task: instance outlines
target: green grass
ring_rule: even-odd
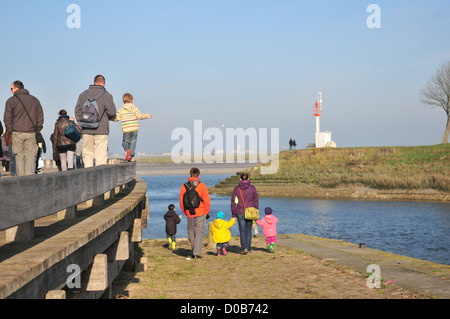
[[[444,191],[450,191],[450,144],[441,144],[430,146],[402,147],[383,147],[310,149],[286,151],[280,153],[280,167],[278,173],[271,175],[260,175],[260,168],[251,172],[251,176],[253,184],[264,183],[307,183],[329,188],[347,184],[359,184],[377,189],[434,189]]]

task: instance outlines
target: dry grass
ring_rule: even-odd
[[[191,254],[189,243],[185,240],[178,240],[178,249],[173,252],[167,249],[167,240],[145,240],[139,245],[143,255],[148,259],[148,271],[135,273],[122,273],[113,287],[116,298],[133,299],[362,299],[413,299],[422,297],[401,288],[392,286],[375,289],[367,289],[365,276],[346,267],[335,265],[326,260],[317,259],[306,254],[286,247],[278,246],[275,254],[268,253],[265,248],[265,238],[259,237],[252,240],[253,252],[247,255],[240,255],[239,238],[232,238],[228,256],[217,257],[213,248],[203,250],[203,260],[186,260]]]

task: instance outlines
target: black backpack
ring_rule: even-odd
[[[196,190],[195,190],[198,185],[197,186],[193,186],[190,182],[188,182],[184,184],[186,191],[183,196],[183,200],[184,210],[188,209],[191,215],[195,215],[195,209],[199,207],[201,202],[203,201]]]

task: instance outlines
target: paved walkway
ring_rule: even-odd
[[[380,266],[381,274],[381,282],[383,283],[396,279],[392,283],[422,294],[436,298],[442,299],[446,299],[450,298],[450,266],[438,264],[426,261],[384,252],[369,248],[361,248],[357,245],[341,241],[322,238],[299,234],[281,235],[277,236],[277,244],[278,244],[301,250],[310,255],[327,260],[333,263],[348,266],[363,273],[367,273],[367,267],[372,264],[376,264]]]

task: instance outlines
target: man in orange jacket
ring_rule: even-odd
[[[187,217],[187,222],[188,236],[193,253],[193,258],[200,259],[203,242],[203,238],[206,230],[206,219],[209,213],[210,205],[210,197],[206,185],[199,180],[200,172],[199,168],[192,168],[190,171],[190,177],[187,183],[182,185],[180,191],[180,207]],[[200,198],[199,205],[196,209],[193,208],[185,207],[184,198],[185,200],[185,194],[189,188],[195,188],[195,190],[198,194]]]

